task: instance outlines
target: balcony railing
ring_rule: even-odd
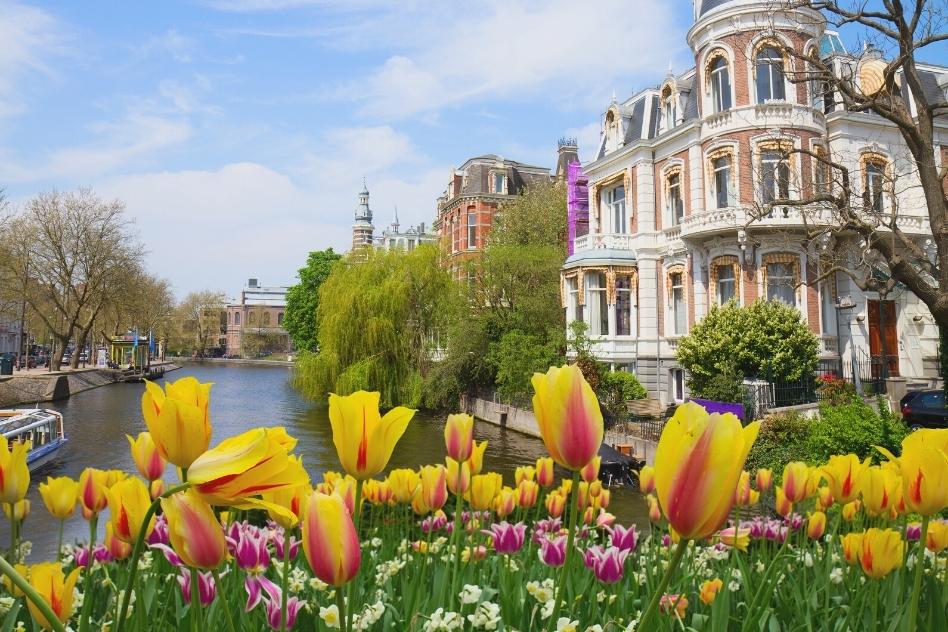
[[[623,233],[593,233],[576,237],[574,243],[574,252],[599,249],[613,249],[626,250],[631,249],[631,245],[632,235]]]

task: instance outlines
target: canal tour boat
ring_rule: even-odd
[[[54,459],[56,454],[66,444],[62,415],[55,410],[38,409],[27,409],[0,410],[0,433],[10,442],[18,441],[20,442],[29,441],[31,446],[27,456],[28,469],[32,472],[44,466]]]

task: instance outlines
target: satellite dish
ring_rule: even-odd
[[[868,96],[874,96],[883,90],[885,86],[884,73],[887,66],[886,62],[877,58],[865,60],[860,64],[858,73],[861,92]]]

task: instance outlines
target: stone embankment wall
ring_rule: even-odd
[[[237,358],[201,358],[179,357],[169,357],[166,359],[179,363],[196,363],[245,365],[268,366],[278,366],[293,367],[296,363],[293,361]]]
[[[518,408],[510,405],[479,398],[469,398],[461,404],[465,410],[477,419],[525,434],[536,437],[541,437],[538,425],[533,411]]]
[[[121,381],[122,373],[116,370],[92,368],[76,371],[7,376],[0,377],[0,408],[9,408],[19,406],[29,406],[39,403],[61,400],[80,392]],[[167,363],[164,370],[171,371],[180,367]]]

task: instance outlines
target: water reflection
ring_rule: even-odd
[[[323,471],[339,467],[334,448],[326,408],[304,400],[290,385],[288,368],[205,364],[191,364],[168,375],[172,380],[191,374],[201,381],[213,382],[211,410],[213,429],[212,445],[226,437],[260,425],[284,425],[288,432],[299,439],[297,451],[302,454],[306,468],[314,478],[320,477]],[[136,435],[144,429],[140,405],[143,384],[116,384],[78,394],[67,400],[50,405],[64,414],[69,441],[58,461],[35,476],[28,495],[33,511],[25,523],[24,536],[33,543],[32,562],[54,557],[59,523],[48,514],[37,491],[37,484],[48,475],[78,478],[83,468],[91,466],[136,472],[125,434]],[[484,467],[501,472],[507,484],[512,485],[514,468],[546,454],[542,441],[479,421],[475,429],[476,439],[489,441]],[[390,467],[416,467],[421,464],[444,461],[443,417],[418,413],[400,442],[390,462]],[[647,509],[640,495],[629,490],[614,489],[611,510],[624,522],[637,521],[641,526],[647,522]],[[66,542],[88,539],[88,527],[78,511],[66,524]],[[0,543],[9,541],[8,526],[4,520],[0,532]],[[177,477],[169,467],[165,479],[173,482]],[[104,535],[100,527],[99,540]]]

